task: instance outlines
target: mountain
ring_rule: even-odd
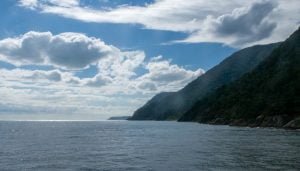
[[[203,98],[207,94],[212,92],[223,85],[227,84],[239,78],[244,74],[251,71],[253,69],[271,53],[280,43],[274,43],[276,44],[263,45],[255,46],[243,49],[235,53],[207,72],[190,83],[184,88],[177,92],[164,92],[159,94],[155,96],[143,106],[136,111],[134,113],[130,120],[176,120],[180,118],[187,110],[191,108],[194,103]]]
[[[246,74],[239,79],[227,85],[223,86],[213,93],[195,103],[192,108],[181,117],[180,121],[197,121],[202,123],[223,124],[237,125],[241,126],[288,127],[300,128],[300,57],[300,29],[299,29],[277,48],[260,64],[251,72]]]

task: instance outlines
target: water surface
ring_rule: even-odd
[[[300,170],[300,131],[276,129],[242,128],[237,127],[204,125],[195,123],[157,122],[111,121],[95,122],[7,122],[1,121],[0,126],[0,165],[1,171],[10,170],[102,170],[246,170]]]

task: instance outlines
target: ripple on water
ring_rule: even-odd
[[[160,122],[39,122],[0,122],[0,168],[3,170],[50,170],[115,170],[243,170],[247,169],[264,170],[300,170],[300,131],[276,129],[244,128],[224,126],[215,126],[192,123]]]

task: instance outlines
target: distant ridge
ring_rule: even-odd
[[[111,117],[107,120],[126,120],[131,117],[129,116],[114,116],[116,117]]]

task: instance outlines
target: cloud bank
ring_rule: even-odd
[[[14,113],[14,109],[18,109],[17,113],[23,109],[23,113],[29,114],[36,113],[50,113],[57,114],[62,111],[86,118],[86,114],[92,115],[96,118],[104,118],[111,115],[130,114],[139,106],[143,104],[146,100],[155,94],[162,91],[176,91],[205,72],[201,69],[194,71],[186,69],[160,57],[154,57],[147,60],[146,55],[143,51],[123,51],[96,38],[90,37],[80,33],[63,33],[55,35],[49,32],[34,32],[32,31],[19,36],[0,40],[0,60],[9,63],[17,67],[13,69],[0,69],[0,96],[6,100],[0,102],[0,106],[8,106],[0,111],[0,115],[3,114]],[[88,77],[78,77],[77,72],[83,72],[91,67],[95,67],[97,71],[94,76]],[[46,66],[51,66],[46,69],[36,69],[36,66]]]
[[[222,43],[232,46],[241,47],[259,43],[267,43],[284,40],[290,34],[298,27],[300,11],[299,9],[300,3],[298,0],[289,0],[288,4],[285,0],[253,0],[249,1],[235,0],[228,1],[218,0],[213,0],[209,1],[203,0],[184,1],[180,0],[157,0],[153,3],[142,6],[138,6],[122,5],[115,8],[104,8],[97,9],[82,3],[78,0],[67,1],[47,0],[20,0],[20,6],[44,13],[55,14],[60,16],[86,22],[109,23],[139,24],[148,29],[173,31],[186,33],[189,35],[186,39],[173,41],[183,43],[214,42]]]

